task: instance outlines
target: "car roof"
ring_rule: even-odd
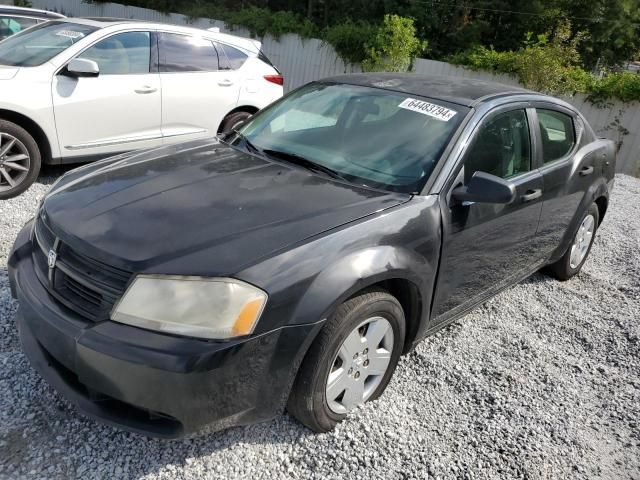
[[[31,8],[17,7],[4,5],[0,5],[0,15],[13,15],[45,19],[65,18],[65,16],[58,13],[45,10],[35,9]]]
[[[206,30],[187,26],[156,22],[144,20],[119,18],[113,17],[79,17],[75,18],[65,18],[66,22],[87,25],[96,27],[101,29],[109,26],[118,25],[136,24],[143,25],[147,28],[154,28],[172,30],[178,33],[198,35],[202,35],[207,38],[214,39],[241,49],[250,54],[257,55],[260,51],[262,43],[256,40],[223,33],[212,30]]]
[[[468,78],[455,77],[409,73],[362,73],[342,75],[328,78],[321,80],[323,81],[365,86],[384,89],[437,99],[469,107],[475,106],[485,101],[503,96],[529,94],[542,95],[537,92],[518,87],[503,84],[496,82],[479,80]]]

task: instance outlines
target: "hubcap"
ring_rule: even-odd
[[[571,248],[570,259],[570,267],[574,269],[580,265],[586,256],[594,234],[595,226],[595,219],[593,215],[589,214],[584,219],[574,239],[574,242]]]
[[[22,142],[15,137],[6,133],[0,132],[0,192],[10,190],[16,187],[23,182],[29,173],[30,165],[30,157],[28,151]]]
[[[379,386],[389,366],[393,348],[394,335],[392,327],[389,321],[382,317],[372,317],[359,324],[345,339],[332,363],[331,369],[328,375],[326,386],[326,396],[329,408],[335,413],[343,414],[366,402]]]

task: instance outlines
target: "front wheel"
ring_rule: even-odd
[[[316,432],[326,432],[330,430],[356,407],[379,397],[387,387],[401,354],[405,336],[405,320],[402,308],[396,298],[382,290],[371,290],[352,298],[340,306],[321,331],[310,348],[299,370],[287,405],[288,411],[302,423]]]
[[[563,281],[569,279],[577,274],[581,269],[585,262],[592,247],[599,222],[599,211],[597,206],[594,202],[584,215],[577,231],[570,246],[567,251],[560,260],[549,266],[548,269],[556,278]]]
[[[12,198],[24,192],[36,179],[40,171],[41,159],[40,151],[36,142],[30,134],[20,126],[5,120],[0,120],[0,200]]]

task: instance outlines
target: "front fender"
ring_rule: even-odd
[[[409,281],[418,287],[419,291],[426,291],[425,281],[435,276],[437,265],[433,265],[424,258],[404,248],[395,246],[377,246],[352,253],[326,266],[324,270],[310,284],[294,310],[291,320],[292,324],[308,323],[313,319],[324,319],[331,315],[338,306],[358,292],[386,280],[399,279]]]
[[[263,261],[234,275],[265,290],[269,296],[268,303],[255,333],[262,333],[286,325],[311,324],[325,319],[343,302],[357,292],[384,280],[399,279],[410,282],[417,287],[424,312],[420,322],[426,322],[439,261],[441,236],[440,212],[436,196],[414,198],[408,202],[331,231]]]

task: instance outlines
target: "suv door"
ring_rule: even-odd
[[[476,129],[469,146],[465,152],[441,200],[442,218],[442,250],[437,285],[432,310],[433,323],[440,323],[478,303],[525,274],[531,273],[539,259],[536,231],[541,211],[542,178],[536,167],[535,156],[535,146],[531,133],[530,122],[531,112],[510,106],[489,114]],[[457,203],[449,197],[451,190],[467,182],[476,171],[482,171],[507,179],[516,186],[517,196],[513,203],[507,205],[469,202]]]
[[[96,61],[100,71],[99,76],[78,78],[67,75],[64,68],[53,78],[52,93],[57,132],[64,157],[103,155],[130,150],[162,145],[161,128],[161,94],[159,76],[151,62],[156,53],[154,34],[148,31],[130,31],[113,34],[96,42],[76,57]]]
[[[162,86],[162,131],[165,143],[172,143],[198,138],[215,136],[224,117],[237,106],[240,90],[240,82],[234,69],[222,70],[227,61],[224,52],[219,51],[211,40],[201,37],[186,34],[159,32],[160,75]]]

